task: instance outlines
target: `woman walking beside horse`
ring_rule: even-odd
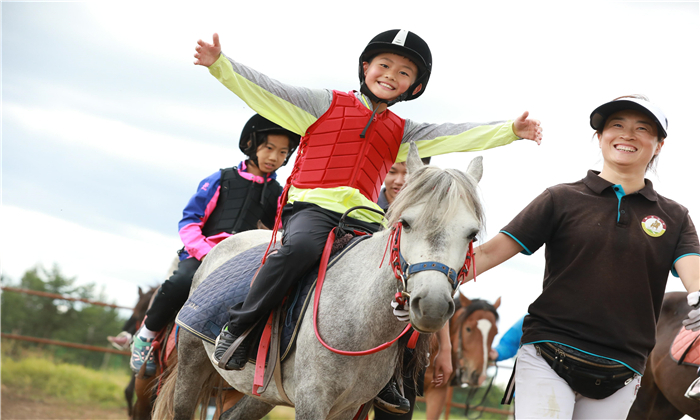
[[[658,194],[644,176],[664,146],[668,122],[662,110],[642,96],[625,96],[601,105],[590,115],[590,124],[596,131],[604,162],[602,172],[590,171],[582,180],[549,188],[532,202],[495,237],[475,250],[476,272],[483,272],[509,259],[519,252],[530,255],[545,244],[546,265],[543,292],[530,307],[523,326],[523,335],[514,374],[514,385],[517,393],[516,418],[624,419],[634,401],[647,358],[655,343],[655,325],[658,320],[669,271],[681,279],[687,291],[689,305],[697,307],[700,284],[700,246],[695,228],[686,208]],[[692,311],[686,324],[699,325],[700,311]]]

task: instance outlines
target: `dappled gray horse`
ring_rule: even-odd
[[[389,229],[383,230],[360,242],[328,270],[318,307],[318,330],[324,341],[336,349],[355,351],[370,349],[397,337],[407,327],[394,316],[390,304],[397,290],[397,280],[388,257],[380,267],[389,238],[401,228],[400,254],[407,263],[438,262],[450,268],[450,275],[431,269],[408,274],[406,289],[410,297],[410,322],[417,331],[431,333],[438,331],[454,312],[453,294],[457,276],[465,264],[470,244],[483,224],[482,210],[476,194],[476,185],[482,174],[481,157],[474,159],[466,172],[422,165],[416,147],[412,143],[408,157],[409,180],[387,215]],[[283,389],[295,408],[296,419],[352,419],[362,405],[372,400],[393,375],[400,348],[396,343],[381,352],[353,357],[336,354],[323,347],[315,335],[312,314],[307,313],[302,322],[294,350],[282,363]],[[261,419],[276,405],[287,405],[273,381],[260,397],[251,397],[254,369],[250,363],[243,371],[224,371],[214,367],[209,356],[215,347],[190,334],[182,333],[179,342],[179,365],[175,383],[165,387],[156,404],[157,418],[192,419],[196,396],[204,380],[216,369],[233,387],[247,395],[221,418]],[[270,231],[251,231],[235,235],[218,244],[208,255],[194,277],[193,290],[215,269],[239,253],[270,240]]]

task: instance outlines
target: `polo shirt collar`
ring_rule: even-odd
[[[583,180],[584,184],[593,191],[598,194],[601,194],[605,189],[613,186],[613,184],[599,176],[600,172],[599,171],[589,170],[586,177]],[[653,187],[653,183],[649,180],[645,178],[645,187],[637,192],[650,201],[658,201],[658,197],[656,192]]]

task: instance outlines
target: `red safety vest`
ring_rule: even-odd
[[[335,91],[329,110],[308,128],[306,135],[301,140],[300,151],[291,180],[294,187],[304,189],[347,186],[357,189],[372,202],[376,202],[384,179],[396,159],[404,132],[405,120],[388,110],[374,116],[374,120],[366,131],[365,138],[360,137],[373,112],[362,104],[352,92],[347,93]]]

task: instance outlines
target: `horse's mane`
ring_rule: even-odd
[[[389,226],[393,226],[407,208],[421,202],[426,202],[430,204],[424,207],[414,224],[420,224],[435,223],[442,224],[456,213],[460,199],[472,213],[473,212],[480,225],[484,225],[484,213],[477,194],[477,183],[465,172],[454,169],[443,169],[433,166],[424,166],[413,173],[410,173],[406,184],[390,207],[386,216]]]

